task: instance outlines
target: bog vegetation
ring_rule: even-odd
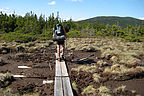
[[[60,23],[62,24],[68,33],[67,32],[68,37],[95,37],[100,36],[104,37],[106,36],[115,37],[119,37],[130,41],[137,42],[141,41],[142,39],[140,38],[144,37],[144,24],[134,26],[130,25],[128,25],[125,27],[123,27],[119,26],[119,22],[115,22],[115,24],[111,25],[107,24],[103,24],[96,22],[92,23],[84,22],[75,22],[71,19],[67,21],[65,20],[61,20],[59,16],[59,13],[57,13],[57,16],[54,16],[53,12],[49,17],[46,17],[43,15],[38,16],[32,12],[24,14],[26,15],[24,16],[20,16],[15,14],[11,14],[9,15],[5,13],[5,14],[1,12],[0,15],[0,38],[4,40],[22,42],[28,42],[33,41],[37,39],[41,39],[43,40],[47,39],[51,39],[52,37],[53,30],[52,30],[55,24]]]

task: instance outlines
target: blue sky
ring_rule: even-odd
[[[32,11],[38,15],[42,14],[46,16],[48,16],[52,13],[55,13],[55,16],[58,10],[60,14],[60,16],[63,19],[69,20],[67,19],[71,18],[74,20],[79,20],[93,17],[100,16],[116,16],[127,17],[125,16],[132,17],[142,19],[144,19],[144,0],[0,0],[0,11],[10,14],[15,12],[16,14],[24,16],[25,14],[26,13]]]

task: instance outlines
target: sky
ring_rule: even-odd
[[[4,13],[10,14],[15,13],[15,14],[24,16],[25,14],[26,13],[31,11],[38,15],[39,17],[41,14],[46,16],[47,17],[51,15],[50,14],[54,13],[56,17],[56,13],[59,12],[60,17],[64,20],[67,20],[71,18],[71,19],[75,21],[82,20],[89,18],[100,16],[113,16],[128,17],[132,17],[144,20],[144,0],[0,0],[0,11],[2,11]]]

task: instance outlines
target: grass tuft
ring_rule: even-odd
[[[72,86],[75,91],[79,91],[78,90],[76,82],[74,82],[73,81]]]
[[[105,86],[100,86],[98,89],[98,90],[100,94],[103,93],[101,94],[106,93],[110,93],[110,89]]]
[[[95,93],[96,89],[92,86],[94,85],[90,85],[83,89],[83,90],[82,94],[85,95],[83,94],[91,96],[95,95]]]
[[[100,83],[99,79],[101,78],[100,75],[101,74],[95,73],[94,72],[93,77],[94,81],[98,83]]]

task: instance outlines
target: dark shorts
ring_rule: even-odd
[[[63,45],[64,44],[64,40],[62,41],[57,41],[58,46],[59,45]]]

